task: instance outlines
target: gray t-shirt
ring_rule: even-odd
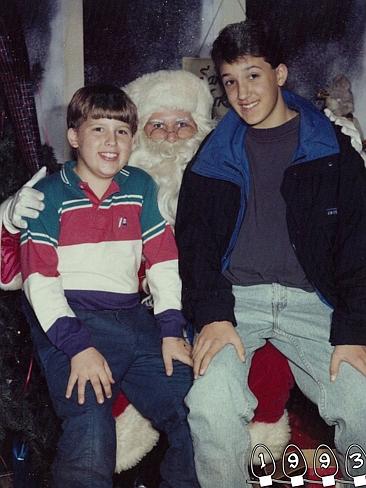
[[[285,170],[292,162],[298,143],[298,138],[300,115],[278,127],[267,129],[248,128],[245,145],[251,172],[250,190],[247,209],[231,259],[229,268],[224,274],[233,284],[245,286],[259,284],[278,283],[287,286],[300,288],[309,291],[314,290],[308,281],[291,245],[287,228],[285,203],[280,192],[280,188]]]

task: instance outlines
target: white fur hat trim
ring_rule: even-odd
[[[192,114],[194,121],[197,115],[206,119],[210,120],[213,102],[213,99],[206,81],[187,71],[183,70],[161,70],[156,72],[143,75],[130,83],[123,88],[137,106],[139,121],[144,124],[150,115],[163,109],[183,110]]]

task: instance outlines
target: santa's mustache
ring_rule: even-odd
[[[183,140],[179,139],[173,142],[170,142],[166,140],[158,141],[154,141],[150,139],[143,132],[141,135],[141,143],[148,152],[155,156],[157,156],[163,160],[166,159],[171,159],[175,160],[181,158],[185,159],[193,156],[199,145],[202,140],[202,135],[197,132],[192,138]]]

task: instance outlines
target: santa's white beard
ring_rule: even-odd
[[[178,198],[180,188],[183,174],[185,168],[196,152],[207,132],[198,131],[191,139],[185,140],[179,140],[173,143],[166,141],[155,142],[149,139],[142,130],[138,132],[137,141],[137,148],[132,152],[128,165],[135,166],[144,169],[155,181],[159,187],[158,198],[159,209],[163,217],[174,227],[175,221]]]

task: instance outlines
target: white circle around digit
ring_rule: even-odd
[[[327,471],[330,467],[332,472],[327,472],[326,476],[334,476],[338,473],[339,467],[338,461],[335,455],[329,446],[325,444],[319,445],[314,454],[313,461],[313,465],[314,473],[320,478],[325,477],[320,474],[319,469]]]
[[[263,444],[256,444],[252,450],[250,461],[250,465],[253,476],[259,479],[261,477],[256,474],[254,469],[254,465],[258,466],[258,464],[261,469],[265,469],[267,465],[272,463],[272,469],[271,473],[266,472],[266,476],[271,476],[275,473],[276,467],[275,460],[269,448]],[[256,454],[260,463],[254,461]],[[268,458],[270,461],[268,464],[267,460]],[[268,456],[265,455],[267,452]]]
[[[356,444],[351,444],[348,448],[346,453],[345,464],[345,469],[346,473],[349,477],[364,476],[366,475],[366,453],[364,449],[360,445]],[[353,450],[355,452],[350,452]],[[352,463],[352,466],[349,465]],[[350,468],[352,471],[351,473]]]

